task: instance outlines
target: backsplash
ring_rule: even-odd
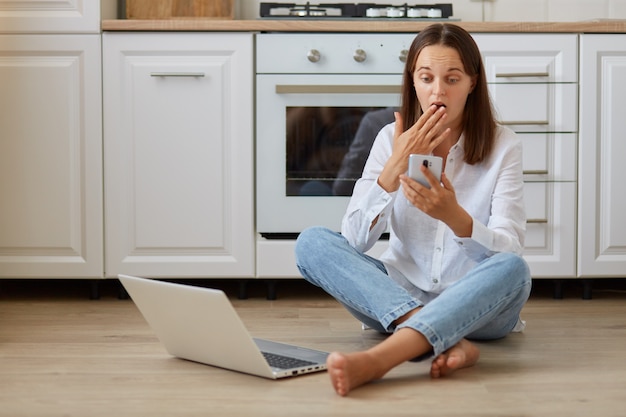
[[[504,22],[508,21],[551,22],[578,21],[596,19],[626,19],[626,0],[482,0],[446,0],[430,1],[426,0],[406,1],[382,0],[378,3],[396,5],[407,4],[449,3],[453,4],[454,17],[463,21],[493,21]],[[236,0],[236,19],[259,19],[259,6],[261,2],[266,0]],[[284,2],[289,2],[303,4],[307,0],[292,0]],[[310,1],[312,4],[331,3],[327,1]],[[342,0],[338,0],[334,3],[344,2]]]

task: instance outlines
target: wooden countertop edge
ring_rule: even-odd
[[[293,20],[289,19],[281,20],[226,20],[202,18],[195,19],[134,20],[121,19],[113,20],[102,20],[101,27],[103,31],[215,31],[238,32],[386,32],[417,32],[434,22],[346,20],[342,21],[314,20]],[[601,19],[578,22],[468,22],[458,21],[450,22],[465,28],[468,32],[481,33],[517,33],[626,33],[626,20]]]

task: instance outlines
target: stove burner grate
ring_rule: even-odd
[[[295,6],[297,7],[290,8],[290,16],[301,17],[323,17],[328,15],[326,9],[322,9],[312,8],[300,6]]]
[[[402,17],[412,19],[424,18],[429,19],[449,19],[452,15],[452,4],[432,4],[424,5],[414,4],[393,5],[370,3],[322,3],[314,5],[307,2],[303,4],[291,3],[262,3],[260,5],[260,18],[337,18],[344,19],[363,18],[367,19],[384,18],[395,18]]]

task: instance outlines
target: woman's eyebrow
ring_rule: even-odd
[[[456,71],[464,73],[465,71],[461,68],[453,67],[446,69],[446,72],[451,72]],[[416,68],[416,71],[427,70],[431,71],[432,69],[431,67],[427,66],[424,66]]]

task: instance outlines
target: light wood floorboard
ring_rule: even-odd
[[[325,372],[279,381],[267,380],[173,358],[166,353],[130,299],[118,299],[115,291],[104,291],[100,300],[93,300],[70,284],[59,290],[52,283],[4,284],[0,283],[0,416],[405,416],[624,416],[626,403],[626,294],[621,290],[594,290],[592,301],[575,296],[554,301],[549,290],[534,292],[522,314],[528,324],[526,331],[495,342],[480,344],[482,357],[477,366],[459,371],[449,378],[431,380],[428,375],[429,362],[402,364],[381,380],[356,390],[347,399],[336,396]],[[333,300],[304,282],[280,283],[277,301],[267,301],[260,290],[252,291],[249,300],[239,300],[229,284],[224,284],[239,314],[253,335],[325,350],[349,351],[368,347],[378,342],[382,336],[366,331]]]

